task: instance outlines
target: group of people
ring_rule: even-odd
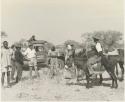
[[[27,49],[23,52],[22,52],[21,48],[21,44],[18,43],[11,46],[11,48],[8,47],[8,43],[9,42],[5,41],[4,40],[3,45],[1,48],[1,81],[2,87],[10,87],[11,85],[10,81],[11,82],[15,82],[14,81],[17,83],[21,80],[22,76],[22,75],[24,60],[27,60],[28,61],[29,69],[30,69],[29,74],[30,79],[32,79],[32,71],[33,67],[34,67],[36,75],[37,75],[38,78],[39,76],[38,70],[37,68],[36,53],[35,49],[34,49],[32,44],[30,42]],[[5,86],[5,82],[6,80],[6,84]],[[16,74],[16,78],[15,76]]]
[[[50,68],[50,78],[52,78],[60,72],[57,70],[61,70],[62,68],[63,66],[63,68],[67,66],[68,67],[66,64],[67,64],[68,60],[73,60],[73,58],[72,59],[71,58],[72,57],[74,56],[72,56],[75,50],[72,44],[67,44],[65,51],[63,54],[60,54],[56,49],[54,45],[51,49],[51,51],[50,49],[48,53]],[[59,57],[62,57],[60,61]],[[69,59],[69,56],[70,58],[70,59]]]
[[[10,80],[13,81],[15,81],[17,83],[21,80],[23,68],[24,60],[26,60],[28,61],[29,69],[29,78],[32,79],[32,70],[34,66],[36,76],[39,77],[40,77],[39,72],[38,74],[37,61],[37,56],[36,51],[33,46],[31,42],[31,41],[35,41],[35,36],[32,36],[32,37],[29,42],[28,48],[23,52],[22,53],[21,47],[22,46],[18,43],[11,46],[11,48],[8,47],[8,42],[6,41],[3,42],[3,45],[1,49],[1,73],[2,71],[1,78],[1,82],[3,87],[6,79],[7,83],[6,87],[10,87]],[[51,78],[56,74],[55,70],[57,70],[58,66],[58,61],[57,56],[59,56],[54,46],[53,46],[49,52],[48,51],[48,56],[50,59],[49,64],[50,62],[51,72]],[[65,53],[65,68],[67,68],[66,63],[67,62],[68,62],[70,56],[70,60],[73,60],[73,54],[75,50],[73,46],[74,45],[68,44]],[[95,43],[95,47],[98,54],[98,55],[102,57],[103,55],[103,50],[101,44],[99,42],[99,38],[95,37],[93,39]],[[15,71],[16,73],[16,78],[15,75]]]

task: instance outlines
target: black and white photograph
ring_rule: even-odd
[[[100,101],[124,101],[124,66],[125,68],[124,61],[124,0],[1,0],[0,7],[1,18],[0,22],[1,26],[0,49],[1,56],[0,61],[1,92],[0,99],[1,102],[9,101],[13,102],[20,101],[24,102],[37,101]]]

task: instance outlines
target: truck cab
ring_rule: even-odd
[[[46,45],[47,42],[42,40],[36,40],[38,41],[34,41],[32,42],[34,49],[35,47],[37,58],[37,62],[39,67],[39,64],[42,64],[47,65],[48,63],[48,51]]]

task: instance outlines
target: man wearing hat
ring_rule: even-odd
[[[101,43],[99,42],[100,38],[99,36],[94,36],[93,39],[95,43],[95,48],[97,52],[97,57],[94,58],[95,62],[99,62],[96,64],[95,64],[97,69],[100,68],[103,68],[100,66],[102,66],[104,59],[106,61],[108,60],[104,57],[103,53],[103,49]],[[101,73],[100,76],[101,77],[102,77]],[[94,67],[94,66],[93,65],[93,67]],[[100,69],[100,70],[101,70],[102,69]]]
[[[14,46],[16,47],[15,56],[15,65],[17,70],[16,83],[21,80],[22,75],[23,63],[23,56],[21,52],[21,44],[18,43]]]
[[[103,51],[100,41],[99,43],[100,37],[98,36],[94,36],[93,39],[96,45],[95,46],[97,52],[99,56],[102,56],[103,52]]]

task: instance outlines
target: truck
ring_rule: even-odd
[[[33,47],[35,48],[37,56],[37,60],[38,66],[42,64],[43,65],[48,65],[48,52],[47,45],[46,47],[47,42],[43,40],[38,40],[36,41],[32,41]]]

